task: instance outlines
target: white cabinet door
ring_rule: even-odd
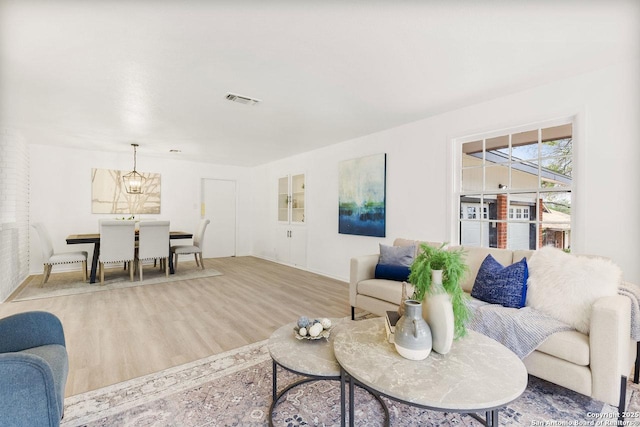
[[[291,242],[290,247],[290,263],[295,266],[306,267],[307,249],[307,229],[303,227],[292,227],[290,234],[290,238]]]
[[[278,226],[276,234],[276,257],[277,261],[287,264],[300,267],[306,267],[307,242],[307,231],[305,227],[293,226]]]
[[[294,175],[289,175],[278,178],[278,184],[277,203],[278,211],[277,215],[279,224],[303,224],[305,221],[305,174],[296,174]]]

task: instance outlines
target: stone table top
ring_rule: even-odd
[[[527,372],[525,366],[515,354],[499,343],[474,331],[468,331],[468,335],[454,342],[449,353],[442,355],[432,351],[428,357],[421,361],[408,360],[398,354],[394,346],[387,341],[383,317],[359,321],[344,321],[333,338],[334,352],[339,363],[347,373],[364,385],[394,399],[431,409],[461,412],[476,412],[502,407],[520,396],[527,386]]]
[[[281,327],[272,334],[268,342],[268,349],[273,360],[280,365],[295,372],[307,375],[325,377],[340,377],[340,367],[334,355],[333,340],[341,322],[346,322],[346,320],[335,318],[330,318],[332,325],[331,333],[328,339],[309,340],[296,338],[294,333],[295,321]]]

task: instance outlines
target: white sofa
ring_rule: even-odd
[[[586,335],[574,330],[555,333],[522,361],[530,374],[618,407],[623,411],[627,377],[635,360],[637,344],[630,337],[630,300],[626,297],[617,295],[598,299],[592,308],[590,334]],[[356,307],[383,317],[388,310],[397,310],[402,294],[402,282],[375,278],[375,269],[379,258],[379,254],[352,257],[350,268],[350,301],[353,319]],[[464,247],[469,272],[461,286],[467,293],[471,292],[479,267],[486,256],[490,254],[503,265],[509,265],[525,257],[529,258],[535,251],[528,251]],[[422,243],[398,238],[393,245],[402,246]],[[414,289],[408,283],[407,293],[410,297]],[[422,242],[434,246],[441,246],[438,242]]]

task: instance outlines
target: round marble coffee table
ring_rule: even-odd
[[[305,383],[318,380],[340,380],[341,396],[345,395],[345,379],[341,375],[341,369],[335,358],[333,348],[333,340],[341,322],[347,320],[331,318],[332,326],[331,334],[328,339],[310,340],[300,340],[295,337],[294,332],[295,322],[283,326],[274,332],[269,339],[268,347],[272,360],[273,377],[272,402],[269,411],[269,426],[273,425],[273,411],[281,397],[293,388]],[[277,370],[278,366],[296,374],[302,375],[306,378],[289,385],[277,393]],[[345,400],[341,397],[341,425],[345,425]]]
[[[344,322],[333,338],[334,353],[338,362],[353,381],[369,390],[400,402],[431,410],[466,413],[488,426],[498,426],[498,409],[519,397],[527,386],[527,372],[525,366],[515,354],[499,343],[474,331],[469,331],[467,336],[454,342],[451,350],[446,356],[433,352],[423,361],[408,360],[398,354],[393,345],[387,342],[383,317],[360,321]],[[354,402],[350,387],[350,425],[353,425]],[[485,412],[485,419],[478,417],[477,412]]]

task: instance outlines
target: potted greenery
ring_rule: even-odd
[[[414,287],[413,299],[423,301],[425,297],[438,292],[432,281],[432,270],[442,270],[442,286],[451,298],[454,318],[454,334],[456,339],[466,335],[466,325],[472,315],[468,305],[468,297],[464,292],[459,284],[468,269],[464,261],[465,254],[462,248],[451,250],[445,249],[446,243],[438,248],[422,243],[420,251],[410,269],[409,281]]]

